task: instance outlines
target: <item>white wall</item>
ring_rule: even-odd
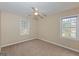
[[[65,46],[78,50],[79,50],[79,41],[73,40],[64,39],[60,38],[60,17],[68,16],[73,15],[79,14],[79,8],[75,8],[75,9],[64,11],[53,15],[53,13],[51,16],[47,16],[46,18],[38,20],[36,20],[32,18],[30,18],[30,34],[28,35],[21,36],[20,34],[18,21],[23,17],[18,15],[17,15],[13,13],[7,12],[1,12],[1,20],[0,18],[1,22],[1,40],[0,40],[1,42],[1,46],[6,46],[6,45],[14,43],[25,40],[29,40],[33,38],[40,38],[40,39],[48,41],[57,43],[62,45]]]
[[[60,18],[62,17],[75,15],[79,14],[79,8],[74,8],[76,9],[73,9],[61,12],[56,14],[51,14],[53,15],[46,17],[48,18],[42,19],[40,19],[39,22],[39,35],[38,35],[40,39],[54,43],[52,42],[54,42],[58,44],[63,45],[63,46],[71,48],[79,51],[79,40],[76,41],[76,40],[60,38]]]
[[[1,10],[0,12],[0,45],[1,47]],[[1,48],[0,47],[0,52],[1,52]]]
[[[1,43],[1,46],[6,46],[10,44],[22,41],[27,40],[33,39],[36,38],[36,20],[35,20],[31,18],[29,19],[30,21],[30,34],[21,36],[20,33],[20,31],[19,22],[21,18],[22,20],[22,16],[17,15],[13,13],[2,11],[1,14],[1,20],[0,18],[1,22],[1,41],[0,39]],[[25,17],[24,16],[24,18],[25,18]],[[26,19],[27,21],[27,18]]]

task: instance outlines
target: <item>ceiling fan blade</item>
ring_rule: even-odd
[[[34,11],[37,11],[38,9],[34,7],[32,7],[33,12]]]
[[[32,9],[34,12],[38,12],[39,11],[38,8],[32,7]]]
[[[32,10],[35,11],[35,9],[36,8],[32,7]]]
[[[41,15],[45,17],[47,17],[47,15],[41,12],[40,13]]]
[[[38,14],[39,17],[43,19],[44,17]]]
[[[46,18],[48,16],[44,14],[43,14]]]

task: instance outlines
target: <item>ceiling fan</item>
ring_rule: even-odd
[[[36,19],[41,18],[42,19],[47,16],[48,15],[46,15],[41,12],[40,12],[38,8],[32,7],[32,11],[31,15],[28,16],[34,16],[32,17]]]

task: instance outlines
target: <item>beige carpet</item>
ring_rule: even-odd
[[[77,53],[73,51],[71,51],[67,49],[54,45],[47,42],[41,41],[43,40],[35,39],[33,40],[32,40],[18,44],[10,46],[3,48],[2,47],[2,51],[7,53],[7,55],[11,55],[20,56],[78,56],[79,54],[79,53]]]

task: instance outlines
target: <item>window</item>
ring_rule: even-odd
[[[70,17],[62,18],[62,37],[69,38],[76,38],[76,23],[77,17],[75,15],[74,17]]]
[[[29,20],[25,18],[22,18],[20,21],[20,35],[30,34],[29,33]]]

